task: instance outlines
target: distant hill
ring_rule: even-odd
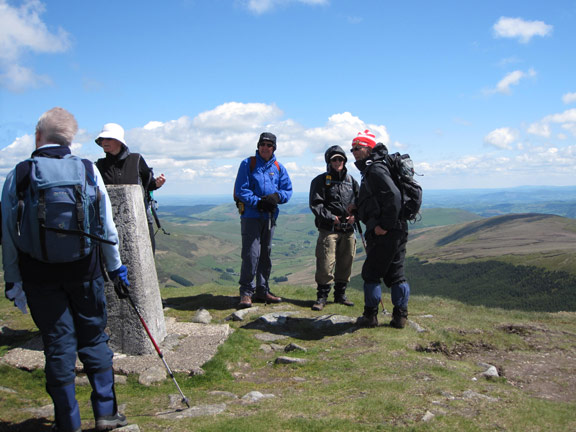
[[[409,254],[427,262],[455,262],[459,263],[483,260],[495,259],[513,264],[524,265],[533,265],[551,270],[560,270],[576,274],[576,220],[553,215],[531,214],[514,214],[479,220],[464,224],[418,230],[413,232],[409,244]]]
[[[510,214],[486,218],[467,210],[451,208],[424,208],[419,223],[410,226],[410,240],[408,246],[408,256],[412,258],[407,265],[408,273],[416,292],[447,296],[470,302],[503,307],[502,292],[515,293],[507,300],[508,306],[538,310],[557,310],[560,306],[576,310],[576,303],[566,306],[566,296],[558,294],[571,284],[576,285],[571,278],[576,276],[576,219],[538,213]],[[223,285],[237,284],[241,265],[240,251],[241,245],[239,217],[233,203],[215,205],[205,204],[190,206],[163,206],[160,215],[171,236],[157,235],[157,269],[162,283],[169,286],[215,282]],[[317,233],[311,213],[303,199],[291,206],[283,206],[274,237],[272,282],[314,286],[315,259],[314,254]],[[365,254],[358,239],[358,252],[353,268],[351,287],[361,289],[362,285],[359,275]],[[539,290],[544,293],[549,280],[556,281],[557,289],[541,295],[549,300],[538,302]],[[519,278],[518,274],[530,274],[528,278]],[[533,299],[527,301],[529,291]]]

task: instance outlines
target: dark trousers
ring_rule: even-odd
[[[109,337],[105,332],[107,316],[103,277],[99,277],[89,282],[45,283],[24,282],[23,286],[32,317],[42,336],[46,363],[45,368],[47,385],[53,387],[61,386],[74,382],[76,354],[84,365],[84,369],[89,373],[111,368],[113,353],[108,344]]]
[[[271,255],[272,240],[275,227],[269,219],[241,218],[242,250],[241,254],[242,260],[241,274],[239,282],[241,296],[252,296],[255,292],[259,295],[265,295],[269,290],[268,282],[272,268]]]
[[[367,283],[380,283],[382,279],[387,287],[389,287],[395,284],[405,281],[404,268],[404,264],[408,234],[406,231],[398,230],[389,230],[385,236],[367,235],[366,240],[367,256],[362,268],[362,279]]]

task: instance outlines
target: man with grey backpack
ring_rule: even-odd
[[[108,337],[105,332],[107,317],[104,284],[105,270],[112,279],[120,279],[125,285],[129,285],[127,270],[121,261],[118,246],[118,234],[112,217],[111,204],[99,172],[90,161],[71,155],[70,147],[79,127],[72,114],[61,108],[54,108],[42,114],[36,126],[35,137],[36,149],[30,158],[20,163],[7,176],[2,193],[2,242],[4,277],[7,287],[6,296],[24,311],[27,302],[34,321],[42,336],[45,358],[46,388],[54,403],[55,423],[53,429],[60,432],[81,431],[81,418],[75,394],[75,364],[77,355],[83,364],[92,388],[91,402],[97,430],[107,430],[127,425],[126,417],[118,412],[114,386],[112,363],[113,352],[108,346]]]

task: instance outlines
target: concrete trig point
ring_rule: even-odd
[[[157,276],[144,204],[142,187],[138,185],[108,185],[107,189],[112,205],[113,214],[119,237],[119,246],[122,262],[128,269],[128,277],[131,285],[129,289],[131,298],[137,306],[155,341],[159,344],[163,341],[167,334]],[[110,336],[110,347],[115,352],[131,355],[149,354],[156,351],[138,317],[127,299],[119,299],[114,290],[113,285],[110,281],[106,286],[106,293],[108,316],[108,324],[107,331]]]

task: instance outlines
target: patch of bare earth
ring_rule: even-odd
[[[425,347],[418,346],[417,350],[427,352],[438,352],[450,357],[480,363],[487,363],[496,367],[500,375],[506,378],[507,382],[514,386],[523,390],[534,396],[554,401],[569,402],[576,402],[576,334],[568,332],[551,330],[542,326],[523,324],[506,324],[498,327],[499,331],[519,335],[526,343],[529,348],[502,350],[484,342],[462,343],[449,347],[441,342],[433,342]]]

